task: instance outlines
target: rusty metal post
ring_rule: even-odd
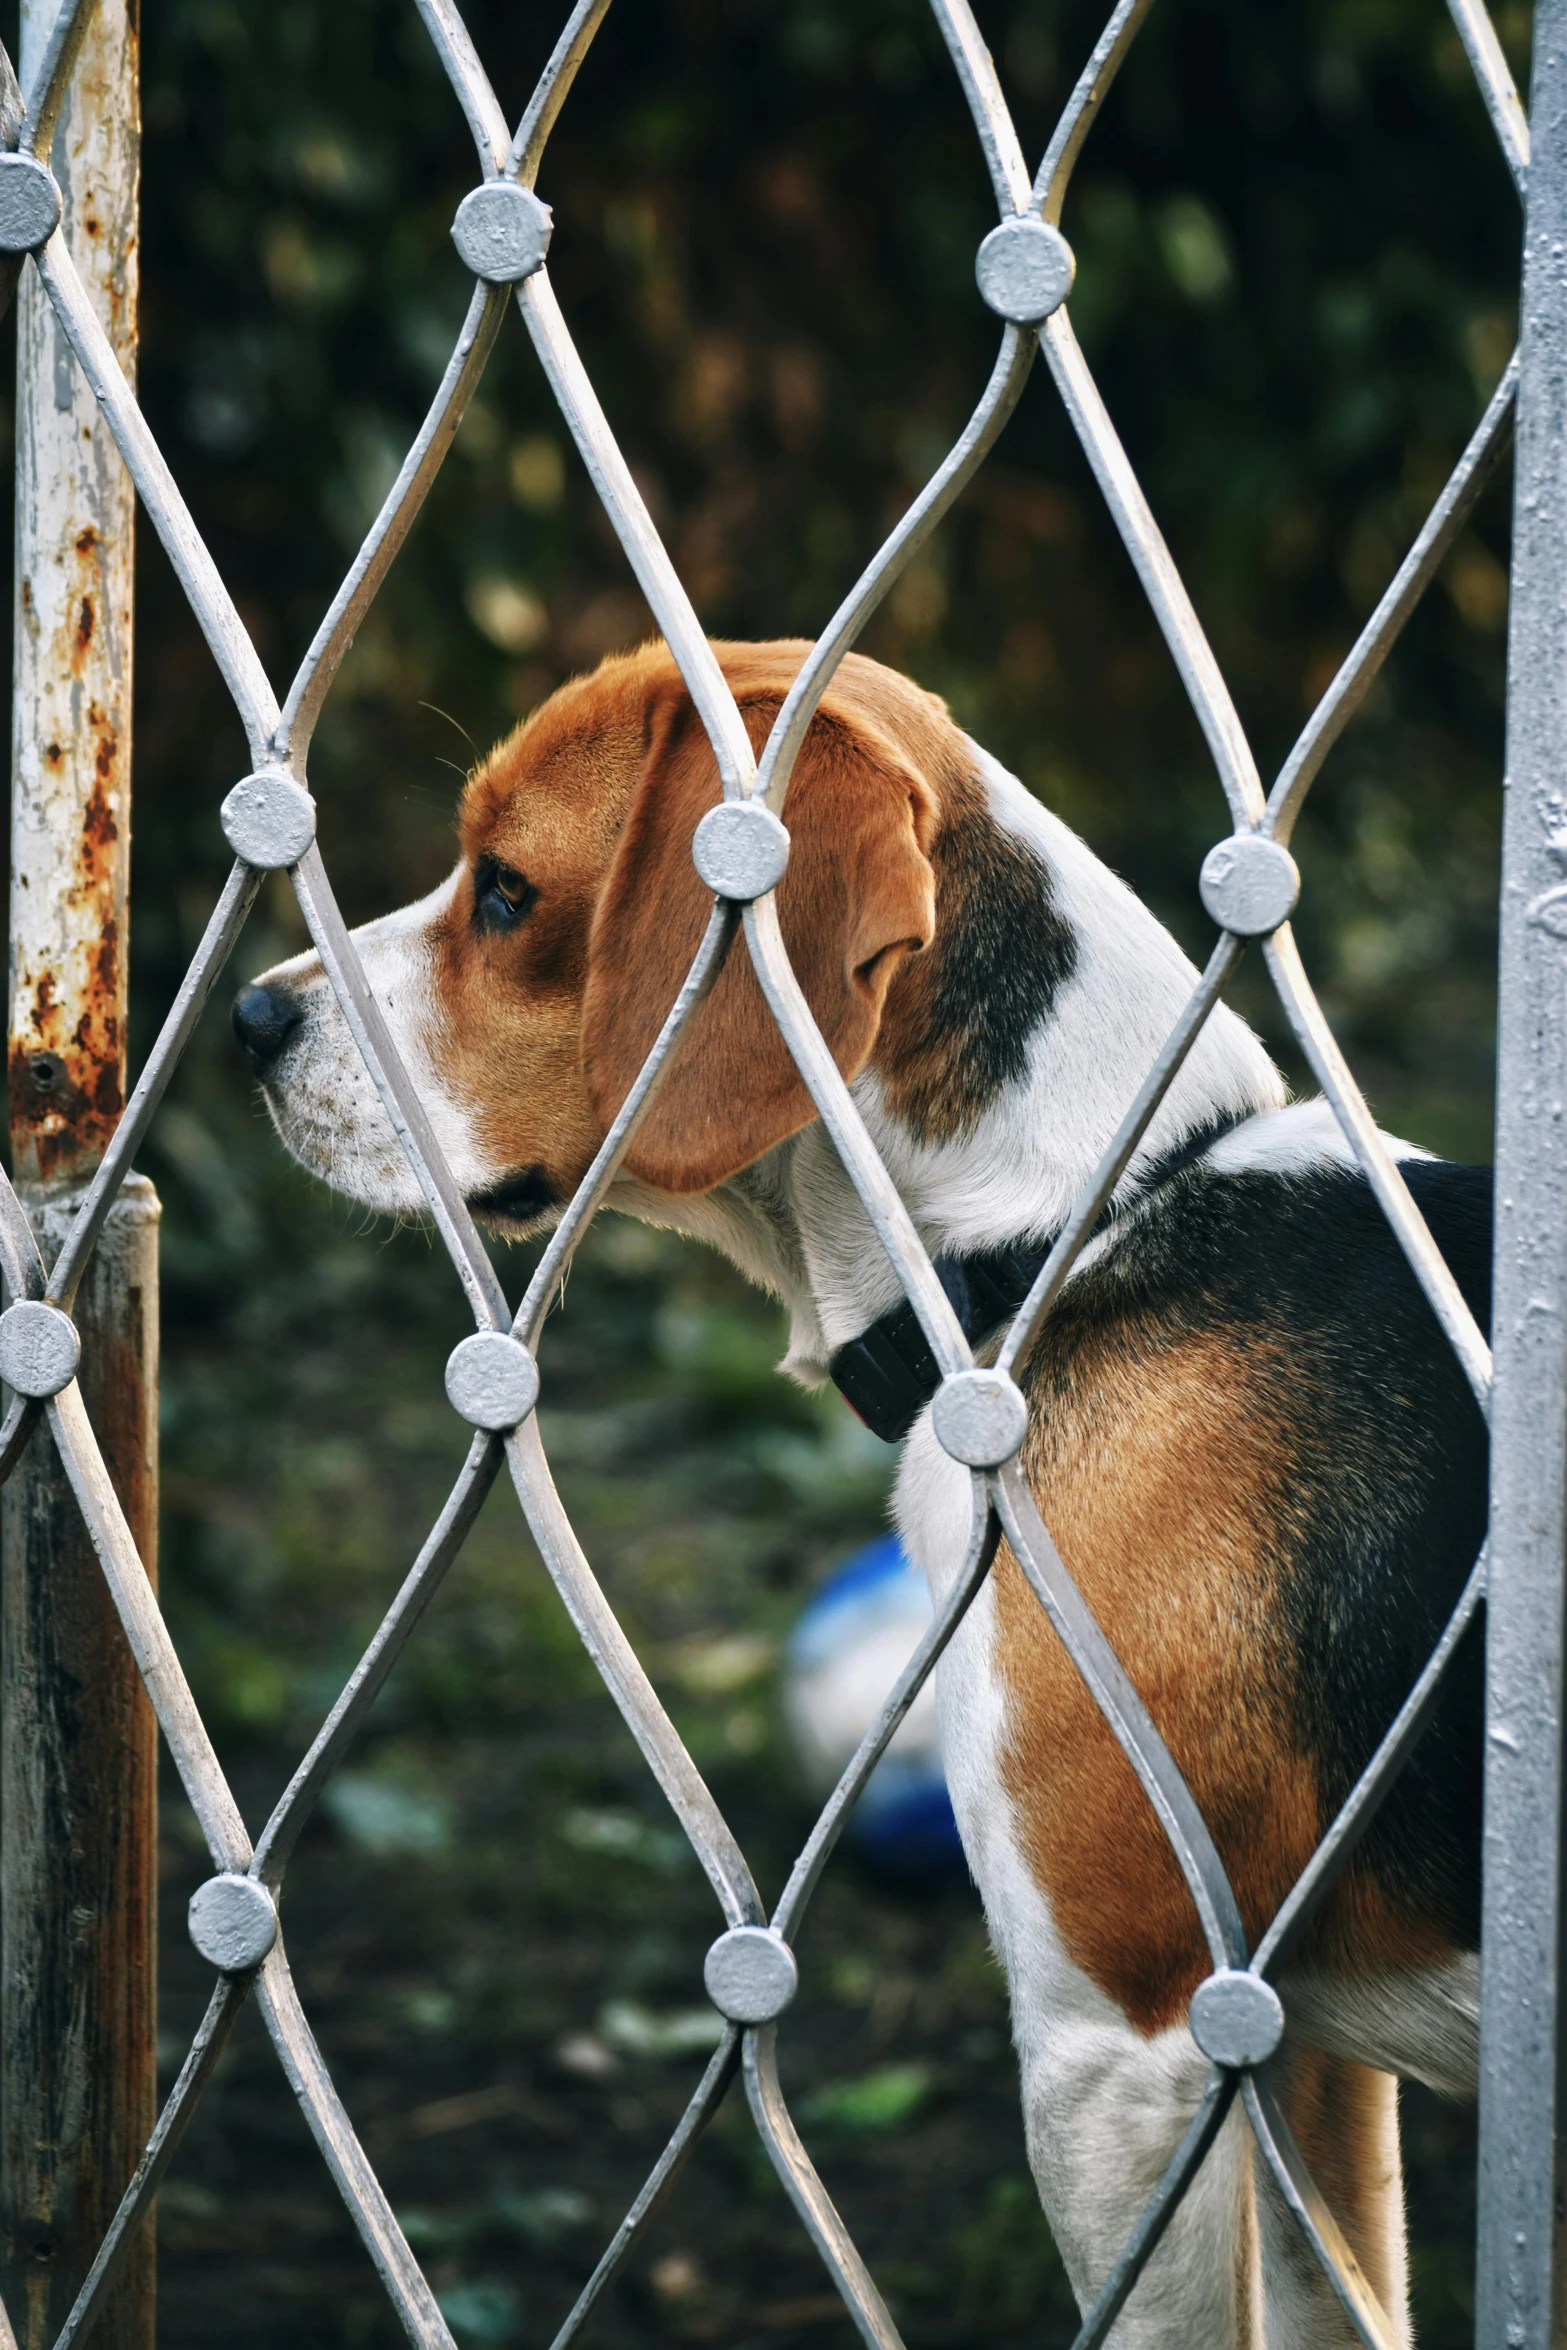
[[[0,1524],[0,2288],[23,2350],[42,2350],[60,2329],[154,2119],[155,1740],[153,1719],[57,1457],[40,1432],[6,1490]],[[100,1160],[125,1102],[134,502],[131,485],[30,264],[18,287],[16,583],[8,1067],[12,1170],[48,1261],[58,1251],[80,1191]],[[123,367],[134,376],[137,308],[138,48],[134,0],[98,0],[59,124],[51,158],[64,195],[63,233]],[[157,1212],[151,1185],[133,1178],[113,1213],[78,1297],[83,1394],[149,1574],[156,1573]],[[153,2246],[145,2230],[94,2332],[102,2350],[152,2350]],[[22,0],[21,82],[28,87],[49,35],[56,0]]]

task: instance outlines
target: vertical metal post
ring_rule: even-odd
[[[57,2333],[151,2128],[154,2112],[155,1745],[153,1719],[54,1449],[40,1431],[5,1493],[0,1546],[0,2286],[23,2350],[41,2350]],[[15,650],[8,1072],[12,1169],[49,1259],[124,1107],[129,850],[134,498],[122,465],[30,265],[19,283]],[[122,365],[134,375],[137,307],[138,49],[134,0],[97,0],[51,156],[64,196],[63,233]],[[83,1394],[149,1574],[156,1569],[157,1200],[138,1178],[117,1205],[78,1298]],[[153,2245],[145,2232],[98,2323],[103,2350],[152,2350]],[[21,81],[28,86],[45,48],[57,0],[22,0]]]
[[[1542,2350],[1567,2338],[1561,2317],[1561,2000],[1564,1561],[1567,1557],[1567,0],[1541,0],[1536,20],[1523,287],[1501,915],[1491,1526],[1482,1969],[1480,2175],[1476,2340],[1488,2350]]]

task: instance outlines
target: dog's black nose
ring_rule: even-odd
[[[298,1001],[287,989],[251,983],[242,988],[232,1006],[232,1020],[236,1037],[255,1071],[263,1077],[276,1061],[285,1044],[304,1016]]]

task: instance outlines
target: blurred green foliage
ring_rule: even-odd
[[[1071,314],[1269,773],[1360,628],[1505,365],[1516,317],[1517,203],[1440,0],[1170,0],[1150,18],[1086,148],[1063,222],[1080,262]],[[317,2030],[461,2341],[547,2339],[673,2123],[706,2044],[696,1988],[714,1907],[499,1490],[298,1855],[289,1937]],[[973,408],[997,342],[971,278],[989,191],[948,60],[920,0],[621,0],[567,103],[540,181],[557,220],[550,272],[610,418],[708,627],[739,636],[816,631]],[[413,8],[384,0],[166,0],[145,21],[144,403],[276,682],[301,655],[430,398],[468,298],[447,228],[476,171],[462,120]],[[165,1199],[164,1584],[181,1651],[253,1818],[273,1798],[387,1602],[462,1457],[439,1372],[464,1316],[440,1251],[335,1204],[280,1157],[217,1007],[204,1025],[145,1155]],[[890,1459],[838,1406],[779,1383],[774,1313],[699,1253],[611,1220],[590,1238],[545,1342],[544,1437],[585,1548],[771,1892],[808,1820],[779,1738],[771,1663],[812,1580],[881,1521]],[[650,624],[514,319],[444,472],[326,707],[311,768],[328,867],[355,920],[429,888],[450,862],[456,781],[474,754],[565,677]],[[1488,1138],[1508,492],[1500,477],[1315,792],[1300,834],[1303,950],[1340,1034],[1388,1121],[1439,1147],[1484,1156]],[[1227,820],[1198,730],[1042,366],[990,465],[870,628],[865,648],[912,671],[1204,950],[1194,873]],[[835,1867],[804,1937],[806,1987],[785,2039],[786,2085],[912,2348],[1069,2339],[1070,2300],[1027,2184],[1001,1988],[966,1892],[910,1903]],[[163,2196],[167,2342],[387,2343],[396,2333],[264,2048],[242,2034]],[[143,1048],[194,946],[226,865],[216,804],[246,762],[238,726],[150,533],[139,584],[134,1025]],[[734,2099],[601,2323],[604,2341],[847,2341],[849,2334]],[[1411,2100],[1421,2340],[1466,2339],[1468,2125]],[[1101,25],[1079,0],[982,0],[978,13],[1035,154]],[[551,9],[471,0],[475,41],[514,115],[558,28]],[[170,1797],[167,1998],[172,2059],[205,1994],[178,1922],[202,1859]],[[268,885],[235,976],[301,944],[297,912]],[[1290,1058],[1254,970],[1238,997]],[[1528,13],[1509,4],[1497,21],[1521,73]]]

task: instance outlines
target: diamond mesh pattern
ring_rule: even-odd
[[[718,761],[726,801],[783,802],[795,755],[841,657],[998,439],[1041,349],[1205,732],[1237,841],[1287,843],[1306,793],[1452,543],[1504,445],[1519,372],[1515,356],[1412,548],[1267,794],[1224,680],[1075,338],[1066,308],[1004,328],[994,370],[969,424],[812,648],[758,760],[699,623],[611,434],[542,264],[519,276],[489,254],[433,405],[281,706],[55,231],[31,259],[240,712],[257,772],[304,781],[312,732],[338,667],[448,451],[513,298],[605,510],[681,670]],[[254,1844],[197,1711],[74,1382],[44,1402],[15,1397],[0,1431],[0,1478],[46,1419],[214,1865],[276,1896],[297,1836],[504,1466],[569,1615],[708,1876],[729,1944],[789,1945],[856,1795],[977,1593],[1003,1533],[1157,1811],[1195,1901],[1215,1969],[1275,1976],[1365,1831],[1421,1730],[1485,1587],[1483,1553],[1434,1654],[1328,1834],[1256,1949],[1249,1952],[1235,1898],[1204,1821],[1158,1732],[1058,1554],[1015,1459],[973,1471],[967,1557],[926,1635],[813,1829],[770,1919],[736,1840],[620,1629],[562,1508],[533,1414],[502,1434],[477,1430],[458,1480],[384,1620]],[[750,954],[769,1007],[945,1376],[973,1369],[969,1350],[929,1259],[810,1014],[783,946],[773,897],[716,902],[705,935],[650,1054],[513,1315],[384,1022],[313,842],[287,867],[306,925],[482,1333],[507,1333],[531,1355],[560,1274],[610,1183],[675,1042],[731,950]],[[452,2338],[334,2088],[297,1995],[280,1935],[254,1962],[219,1971],[202,2025],[56,2348],[85,2337],[247,1997],[254,1995],[284,2070],[410,2339],[451,2350]],[[681,2122],[555,2340],[575,2341],[739,2070],[757,2131],[865,2342],[897,2350],[899,2333],[795,2131],[778,2079],[776,2006],[762,2023],[730,2020]],[[1262,2068],[1215,2063],[1195,2117],[1080,2329],[1077,2350],[1102,2342],[1237,2096],[1266,2162],[1363,2343],[1391,2350],[1395,2337],[1313,2182]],[[0,1174],[0,1267],[9,1296],[70,1308],[104,1220],[259,890],[261,870],[238,861],[57,1263],[43,1264],[14,1189]],[[1480,1404],[1490,1404],[1490,1352],[1386,1149],[1312,991],[1287,921],[1272,918],[1261,952],[1295,1032]],[[994,68],[965,0],[931,0],[993,181],[999,219],[1058,222],[1075,161],[1152,0],[1121,0],[1082,73],[1037,173],[1030,176]],[[609,0],[578,0],[516,132],[509,129],[453,0],[415,0],[474,139],[484,187],[512,187],[494,218],[524,217],[549,135]],[[1232,912],[1199,983],[1007,1334],[996,1369],[1005,1380],[1025,1353],[1257,925]],[[1477,0],[1448,1],[1519,192],[1527,169],[1528,128],[1491,22]],[[50,134],[90,0],[67,0],[11,146],[47,162]]]

